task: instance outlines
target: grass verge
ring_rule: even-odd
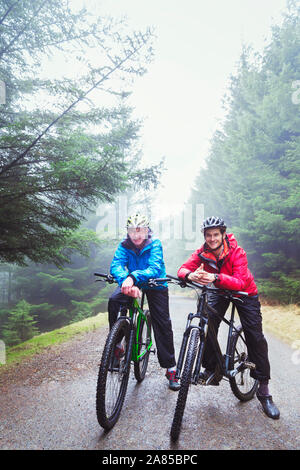
[[[0,365],[0,370],[7,366],[21,361],[34,355],[38,354],[47,348],[70,340],[74,336],[88,332],[107,325],[107,313],[100,313],[97,315],[86,319],[49,332],[38,335],[27,341],[16,346],[7,349],[6,354],[6,364]],[[278,305],[272,306],[263,304],[262,308],[263,324],[264,330],[268,331],[283,341],[291,346],[300,340],[300,307],[292,304],[286,306]]]
[[[6,352],[6,364],[2,365],[0,363],[0,370],[6,366],[19,362],[26,358],[40,353],[46,348],[65,342],[77,335],[85,333],[107,325],[107,313],[99,313],[98,315],[85,319],[79,322],[68,325],[59,329],[54,330],[50,332],[43,333],[27,341],[15,346],[8,348]]]
[[[262,309],[263,325],[265,330],[273,334],[279,338],[283,341],[291,346],[300,340],[300,308],[298,305],[292,304],[284,306],[282,305],[276,305],[272,306],[263,304]]]

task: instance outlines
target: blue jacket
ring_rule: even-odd
[[[166,272],[163,257],[163,251],[161,241],[158,239],[153,238],[148,238],[144,247],[140,250],[136,249],[133,243],[127,238],[120,243],[116,251],[110,267],[110,272],[120,286],[130,273],[135,280],[134,284],[143,289],[149,289],[147,282],[149,279],[166,277]],[[161,289],[167,287],[167,283],[165,283],[160,286],[155,287],[152,289]]]

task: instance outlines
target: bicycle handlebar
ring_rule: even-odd
[[[157,286],[161,283],[169,282],[170,283],[174,283],[179,285],[183,288],[187,287],[200,289],[203,290],[207,290],[217,292],[223,292],[228,295],[233,296],[233,295],[248,296],[247,292],[224,289],[219,288],[215,287],[207,287],[209,286],[199,284],[193,281],[187,281],[167,274],[167,278],[160,278],[150,279],[148,282],[149,286]],[[103,277],[105,281],[111,284],[117,282],[111,274],[106,274],[95,272],[94,275],[99,277]]]
[[[187,281],[167,274],[167,278],[160,278],[152,279],[148,282],[153,285],[157,285],[156,283],[166,282],[173,283],[177,284],[184,288],[185,287],[198,288],[203,290],[203,289],[216,292],[224,292],[228,295],[235,295],[248,296],[248,292],[229,290],[230,289],[225,289],[214,287],[207,287],[209,286],[199,284],[193,281]]]

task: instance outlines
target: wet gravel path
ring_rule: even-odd
[[[223,380],[219,387],[192,386],[189,393],[180,436],[176,446],[170,442],[169,433],[178,394],[168,389],[163,370],[158,365],[156,356],[151,355],[146,378],[141,384],[137,384],[131,371],[127,393],[121,416],[115,427],[108,433],[104,433],[98,424],[95,413],[95,394],[98,366],[107,331],[106,327],[79,337],[54,349],[50,348],[40,355],[13,368],[7,373],[0,372],[0,449],[129,449],[159,450],[244,449],[300,449],[299,419],[300,415],[300,367],[292,362],[293,350],[270,335],[266,335],[268,339],[272,372],[271,393],[281,412],[281,419],[275,422],[264,415],[256,398],[247,403],[241,403],[232,394],[229,384]],[[178,353],[187,313],[194,310],[195,300],[172,297],[171,308],[176,347]]]

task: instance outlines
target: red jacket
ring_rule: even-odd
[[[204,262],[204,270],[211,273],[216,273],[219,275],[219,279],[213,284],[217,287],[232,290],[238,290],[246,292],[250,295],[257,295],[257,288],[252,274],[248,268],[247,256],[245,251],[240,247],[232,234],[227,234],[227,235],[224,241],[224,250],[217,262],[216,259],[212,252],[208,251],[206,244],[203,245],[191,255],[189,259],[180,267],[177,274],[179,278],[185,279],[186,275],[195,271]]]

